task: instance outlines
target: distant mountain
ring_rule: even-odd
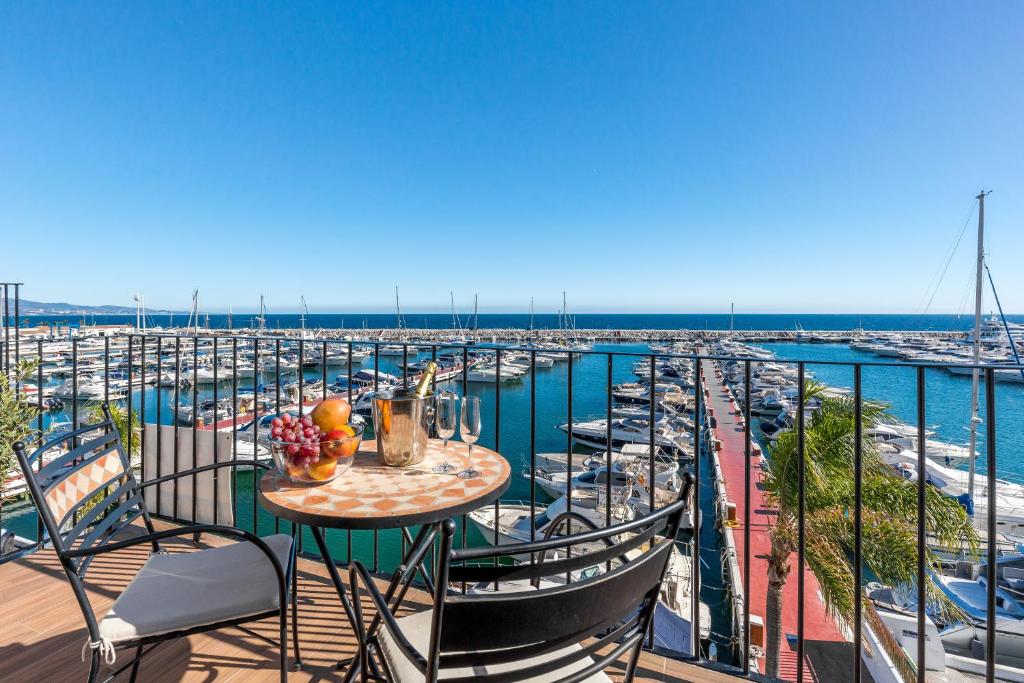
[[[129,307],[113,305],[88,305],[64,303],[48,303],[20,299],[20,315],[134,315],[136,311],[134,306]],[[180,313],[180,311],[166,311],[146,308],[146,314],[157,314]],[[9,306],[10,315],[13,315],[13,299]]]

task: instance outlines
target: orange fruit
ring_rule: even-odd
[[[358,440],[352,438],[355,434],[355,429],[347,424],[342,426],[322,435],[321,440],[321,451],[323,456],[334,458],[345,457],[352,455],[358,447]]]
[[[320,481],[328,479],[335,473],[336,467],[336,460],[333,458],[321,456],[317,462],[310,466],[308,470],[310,478]]]
[[[288,459],[285,464],[285,467],[288,475],[295,478],[301,478],[305,476],[305,469],[304,465],[296,463]]]
[[[326,433],[347,425],[351,412],[351,406],[344,398],[333,397],[324,400],[311,411],[310,416],[314,423],[320,427],[321,433]]]

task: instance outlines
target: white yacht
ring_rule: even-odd
[[[573,475],[571,479],[571,490],[597,493],[606,490],[609,483],[614,496],[620,500],[627,501],[635,507],[641,515],[650,512],[651,486],[647,479],[649,475],[643,468],[626,469],[614,464],[609,477],[608,467],[600,467]],[[656,462],[654,496],[656,507],[671,503],[678,497],[682,481],[678,475],[679,466],[677,462],[662,462]],[[533,480],[549,495],[554,498],[564,495],[567,490],[569,475],[565,472],[551,472],[539,469],[534,474]],[[528,471],[523,477],[530,479]]]
[[[487,542],[493,544],[497,532],[498,544],[510,544],[527,542],[542,538],[552,522],[568,510],[567,497],[561,496],[538,513],[527,503],[502,502],[496,519],[494,506],[485,506],[469,513],[468,518]],[[605,526],[607,510],[603,495],[597,498],[592,494],[573,491],[571,510],[583,516],[599,527]],[[633,520],[636,516],[636,510],[630,505],[613,501],[611,512],[613,524]],[[573,531],[580,531],[579,525],[575,525]]]
[[[498,367],[494,364],[480,364],[469,368],[466,375],[467,381],[486,383],[497,383],[499,379]],[[526,373],[523,369],[513,366],[507,366],[503,361],[500,371],[500,382],[509,382],[520,381]]]
[[[624,418],[613,418],[610,426],[612,450],[619,449],[628,444],[650,444],[650,426],[647,420]],[[568,433],[575,443],[600,450],[606,449],[609,427],[607,419],[589,421],[573,422],[571,429],[568,423],[557,426],[561,431]],[[681,454],[692,453],[693,435],[680,430],[667,419],[654,424],[654,440],[656,446],[673,453]]]

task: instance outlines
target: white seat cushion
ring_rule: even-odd
[[[149,558],[100,623],[100,633],[103,638],[115,643],[207,625],[226,620],[254,615],[279,608],[279,594],[275,571],[268,557],[253,544],[245,541],[196,551],[154,555]],[[283,569],[287,569],[292,543],[290,535],[278,534],[262,538],[278,558]]]
[[[439,680],[476,676],[493,675],[497,673],[513,671],[555,659],[581,649],[579,645],[572,646],[521,661],[489,666],[443,669],[439,676]],[[396,643],[390,631],[382,624],[378,634],[380,649],[396,681],[403,683],[423,681],[425,677],[405,655]],[[428,648],[432,611],[425,611],[396,620],[406,638],[425,659]],[[559,680],[592,664],[593,660],[588,657],[544,675],[520,680],[532,683],[542,683]],[[585,679],[585,683],[610,683],[610,678],[601,671]],[[489,625],[484,628],[500,628],[500,625]]]

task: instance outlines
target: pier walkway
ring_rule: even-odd
[[[743,522],[744,518],[745,454],[744,427],[742,415],[714,361],[703,361],[701,370],[707,409],[716,422],[712,433],[719,446],[711,455],[720,467],[727,501],[735,505],[735,521],[726,526],[727,543],[734,544],[738,575],[742,577],[745,548]],[[851,678],[853,648],[834,620],[828,615],[814,574],[805,567],[805,605],[804,614],[805,656],[802,679],[807,682],[836,683]],[[750,594],[749,601],[752,623],[765,620],[768,582],[768,557],[771,543],[770,530],[775,511],[767,506],[761,482],[760,453],[755,444],[751,458]],[[783,592],[782,637],[779,677],[796,681],[797,660],[798,600],[796,554],[790,561],[794,566]],[[757,659],[758,670],[763,673],[765,661],[763,656]],[[736,616],[736,622],[742,630],[743,616],[741,610]],[[751,644],[759,645],[756,634]],[[734,589],[740,594],[742,583]]]

